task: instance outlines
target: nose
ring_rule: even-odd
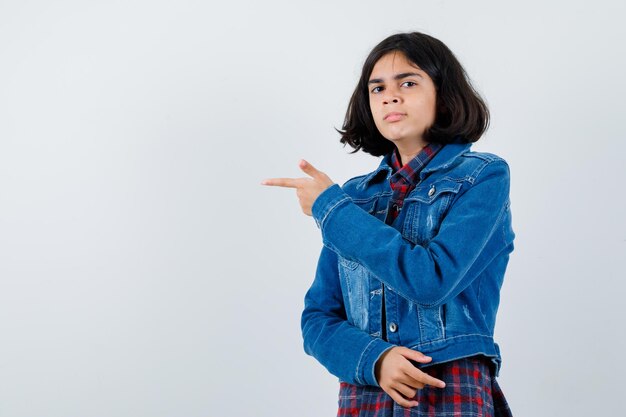
[[[386,94],[383,99],[383,104],[388,104],[392,103],[397,104],[400,100],[399,96],[395,90],[391,92],[391,89],[389,89],[385,90]]]

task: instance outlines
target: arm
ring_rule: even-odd
[[[383,282],[404,297],[424,306],[431,306],[443,304],[466,288],[505,247],[505,242],[497,246],[490,246],[485,250],[509,205],[509,166],[502,160],[496,160],[486,164],[473,183],[457,200],[450,209],[441,224],[437,235],[424,247],[405,240],[399,231],[368,214],[353,203],[348,195],[336,183],[322,192],[313,203],[312,214],[321,230],[324,244],[343,257],[360,262]]]
[[[305,297],[305,306],[301,321],[305,352],[313,356],[334,375],[346,381],[354,384],[380,386],[398,402],[406,405],[410,402],[400,396],[404,394],[413,397],[414,393],[411,387],[421,388],[426,383],[439,387],[443,382],[429,376],[416,368],[408,359],[426,363],[432,359],[418,352],[402,347],[397,347],[370,335],[347,322],[337,264],[337,254],[324,246],[321,252],[314,282]],[[262,184],[297,188],[297,194],[304,213],[310,215],[312,205],[319,195],[334,183],[323,173],[318,171],[305,161],[301,161],[300,167],[314,179],[301,179],[281,178],[264,180]],[[383,385],[378,384],[379,376]]]
[[[305,306],[302,314],[301,323],[305,352],[314,357],[332,374],[345,381],[354,384],[379,386],[374,373],[374,366],[379,357],[394,345],[372,336],[347,322],[337,267],[337,255],[326,247],[322,247],[318,263],[315,278],[305,297]]]
[[[425,384],[440,388],[445,386],[444,382],[425,373],[413,365],[410,360],[422,363],[429,363],[432,359],[417,351],[394,345],[369,335],[365,332],[347,323],[337,268],[337,254],[323,246],[318,265],[316,277],[313,284],[305,296],[305,308],[302,315],[302,327],[305,352],[313,356],[333,374],[344,380],[353,384],[379,386],[384,390],[398,403],[408,407],[412,403],[407,399],[414,397],[417,389],[423,388]]]

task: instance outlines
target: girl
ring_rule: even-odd
[[[265,180],[261,184],[296,188],[303,212],[313,217],[324,238],[315,278],[306,295],[302,323],[305,352],[313,356],[340,380],[338,416],[451,416],[511,416],[509,408],[496,380],[502,360],[493,336],[500,290],[515,235],[511,226],[508,165],[500,156],[469,150],[489,126],[489,112],[484,102],[471,86],[459,61],[441,41],[418,32],[392,35],[376,46],[366,59],[360,79],[350,101],[341,134],[342,143],[375,156],[383,156],[376,171],[355,177],[340,186],[302,159],[299,167],[312,178],[277,178]]]

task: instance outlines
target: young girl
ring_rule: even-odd
[[[511,416],[510,410],[496,380],[502,360],[493,337],[501,287],[515,235],[512,229],[509,195],[509,169],[507,163],[495,154],[470,151],[471,144],[479,139],[489,125],[488,108],[470,84],[460,63],[442,41],[418,32],[392,35],[376,46],[365,60],[361,77],[349,103],[340,141],[374,156],[383,156],[376,171],[352,178],[341,187],[302,159],[299,167],[312,178],[277,178],[265,180],[261,184],[296,188],[304,214],[312,215],[322,234],[323,243],[314,281],[306,295],[302,321],[304,349],[340,380],[338,416]]]

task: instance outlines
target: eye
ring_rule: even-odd
[[[382,88],[382,86],[378,86],[374,87],[371,91],[373,93],[377,93],[381,91],[382,91],[383,86]]]
[[[406,86],[411,87],[418,84],[416,83],[411,81],[407,81],[405,82],[401,85],[409,84],[411,84]]]

